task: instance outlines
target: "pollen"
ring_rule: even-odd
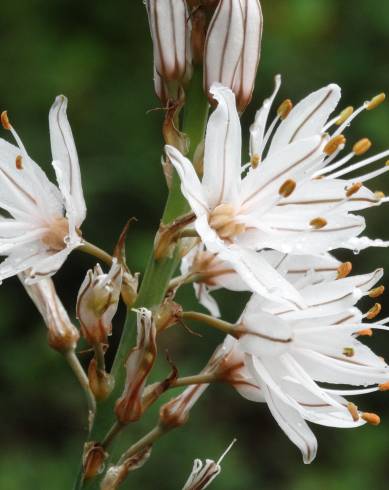
[[[368,292],[368,296],[371,298],[376,298],[380,296],[384,293],[385,289],[384,285],[381,285],[377,287],[372,289]]]
[[[346,143],[346,139],[344,135],[340,134],[330,139],[324,147],[323,152],[328,155],[332,155],[338,148]]]
[[[5,130],[10,130],[11,128],[11,124],[10,124],[8,116],[7,111],[3,111],[1,114],[1,122]]]
[[[389,391],[389,381],[386,382],[378,385],[380,391]]]
[[[369,310],[366,315],[366,318],[370,320],[375,318],[381,311],[382,307],[380,303],[375,303],[375,305],[370,309]]]
[[[256,154],[253,154],[250,160],[251,165],[254,169],[258,167],[259,163],[261,162],[261,158],[259,154],[255,153]]]
[[[368,423],[375,426],[379,425],[381,420],[380,421],[380,417],[376,414],[374,413],[364,412],[361,417],[364,420]]]
[[[357,335],[362,336],[372,336],[373,334],[373,330],[370,328],[365,328],[367,329],[363,329],[357,332]]]
[[[362,155],[365,153],[370,149],[372,145],[371,141],[367,138],[362,138],[354,144],[353,149],[353,153],[358,156]]]
[[[354,194],[359,191],[363,184],[361,182],[357,182],[353,184],[350,187],[346,188],[346,197],[350,197]]]
[[[309,224],[315,229],[321,229],[327,225],[327,221],[323,218],[322,217],[318,217],[313,219],[312,219]]]
[[[354,108],[352,106],[348,106],[340,113],[338,118],[335,123],[335,124],[339,126],[345,122],[352,114],[354,112]]]
[[[23,168],[23,162],[22,157],[21,155],[17,155],[16,158],[15,163],[16,167],[18,170],[22,170]]]
[[[358,408],[354,403],[350,402],[349,402],[347,406],[347,408],[352,417],[353,421],[356,422],[358,421],[360,417],[359,416]]]
[[[281,118],[279,119],[284,120],[289,114],[293,107],[293,104],[291,100],[289,99],[285,99],[280,105],[277,110],[277,115]]]
[[[290,179],[288,179],[280,186],[279,191],[278,191],[280,195],[286,198],[287,197],[291,195],[294,191],[296,187],[296,183],[294,180]]]
[[[337,269],[337,279],[341,279],[346,277],[351,273],[352,269],[352,263],[348,261],[339,265]]]
[[[355,353],[354,349],[350,347],[345,347],[343,350],[343,355],[347,357],[353,357]]]
[[[365,108],[367,109],[365,110],[372,110],[379,106],[382,102],[383,103],[386,97],[385,93],[382,92],[371,99],[370,101],[366,102]]]

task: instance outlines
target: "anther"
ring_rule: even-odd
[[[389,381],[386,382],[378,385],[380,391],[389,391]]]
[[[17,155],[16,158],[15,163],[16,167],[18,170],[22,170],[23,168],[23,164],[22,157],[21,155]]]
[[[257,168],[261,160],[261,158],[259,154],[255,153],[256,154],[253,154],[250,160],[251,165],[253,169]]]
[[[366,318],[370,320],[375,318],[381,311],[382,306],[381,305],[380,303],[375,303],[375,305],[370,309],[369,310],[366,315]]]
[[[353,357],[355,353],[354,349],[350,347],[345,347],[343,350],[343,355],[347,357]]]
[[[5,130],[10,130],[11,128],[11,124],[10,124],[8,116],[7,111],[3,111],[1,114],[1,122]]]
[[[281,118],[279,119],[284,120],[289,114],[293,107],[293,104],[291,100],[289,99],[285,99],[280,105],[277,110],[277,115]]]
[[[347,406],[347,408],[352,417],[353,421],[356,422],[358,421],[360,417],[359,416],[358,408],[354,403],[350,402],[349,402]]]
[[[296,187],[296,183],[294,180],[290,179],[288,179],[280,186],[279,191],[278,191],[280,195],[286,198],[292,194]]]
[[[323,218],[322,217],[319,217],[312,219],[309,224],[315,229],[320,229],[326,226],[327,225],[327,221]]]
[[[353,183],[350,187],[346,188],[346,197],[350,197],[354,194],[359,191],[363,184],[360,182],[355,182],[357,183]]]
[[[376,298],[380,296],[384,293],[385,289],[384,285],[381,285],[377,287],[372,289],[368,292],[368,296],[371,298]]]
[[[366,110],[370,110],[374,109],[380,105],[384,101],[386,97],[385,93],[380,93],[374,97],[369,101],[365,103],[365,106]]]
[[[348,261],[349,262],[345,262],[339,265],[337,269],[337,279],[341,279],[347,277],[350,273],[352,270],[352,263]]]
[[[377,200],[381,200],[381,199],[385,198],[385,196],[384,192],[380,191],[376,191],[375,190],[374,195]]]
[[[344,109],[344,111],[343,109],[339,115],[338,119],[336,120],[335,124],[339,126],[345,122],[351,115],[354,111],[354,109],[352,106],[349,106]]]
[[[346,143],[346,139],[343,134],[340,134],[330,139],[324,147],[323,152],[328,155],[332,155],[338,148]]]
[[[371,141],[367,138],[362,138],[353,145],[353,153],[358,156],[362,155],[368,151],[372,145]]]
[[[380,418],[377,414],[373,413],[364,412],[361,416],[363,420],[372,425],[376,426],[380,424]]]
[[[373,330],[371,328],[367,328],[359,331],[357,331],[357,335],[362,336],[369,336],[369,337],[373,335]]]

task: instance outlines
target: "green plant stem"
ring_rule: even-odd
[[[100,342],[94,345],[94,347],[95,357],[97,369],[102,372],[104,373],[106,368],[105,367],[105,356],[103,346]]]
[[[237,331],[237,327],[230,323],[213,317],[209,315],[193,311],[182,312],[182,318],[185,320],[192,320],[207,324],[207,325],[231,335],[236,336]]]
[[[179,378],[172,382],[170,387],[173,388],[182,387],[191,385],[196,384],[206,384],[214,382],[219,381],[218,376],[214,373],[205,373]]]
[[[158,425],[134,444],[121,456],[118,463],[119,465],[125,462],[129,458],[148,446],[152,445],[155,441],[165,434],[168,430],[161,426],[162,425]]]
[[[129,309],[121,338],[111,371],[115,379],[115,387],[110,396],[99,404],[99,409],[91,435],[91,441],[101,441],[109,431],[115,421],[114,408],[115,402],[123,389],[125,378],[125,372],[124,365],[128,352],[135,342],[136,328],[136,315]],[[168,289],[170,281],[180,261],[177,247],[172,256],[156,261],[152,250],[136,302],[132,308],[142,307],[151,308],[161,303]],[[183,131],[190,138],[190,148],[187,158],[192,159],[198,144],[203,141],[209,105],[202,89],[202,70],[195,70],[193,76],[190,88],[187,93],[187,100],[185,106]],[[168,224],[189,211],[189,207],[180,190],[180,180],[176,172],[174,172],[171,187],[162,218],[162,224]],[[75,485],[75,489],[79,490],[83,488],[98,489],[100,477],[84,483],[81,471]],[[90,247],[83,251],[101,253]],[[101,259],[107,255],[102,254]]]
[[[113,257],[109,254],[103,250],[96,246],[84,240],[82,245],[76,249],[89,255],[93,256],[97,258],[109,266],[111,266],[112,265]]]

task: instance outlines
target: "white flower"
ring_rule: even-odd
[[[192,471],[182,490],[202,490],[208,487],[213,480],[220,474],[221,470],[220,464],[233,445],[237,441],[234,439],[221,456],[216,462],[207,458],[204,463],[201,459],[195,459],[193,465]]]
[[[196,279],[193,285],[198,302],[203,306],[215,317],[220,317],[220,309],[215,299],[210,293],[219,289],[224,288],[233,291],[251,291],[250,285],[244,281],[234,268],[234,264],[220,259],[218,254],[208,252],[201,243],[184,256],[181,263],[181,272],[184,277],[192,275]],[[341,262],[329,254],[313,256],[299,255],[289,255],[276,251],[266,250],[259,253],[261,257],[292,284],[297,288],[310,281],[315,277],[315,283],[323,280],[334,279],[342,275],[346,275],[351,271],[351,264]],[[344,268],[348,269],[347,274],[343,273]]]
[[[261,7],[258,0],[242,0],[238,1],[228,0],[221,0],[218,5],[208,28],[204,51],[204,88],[208,94],[213,83],[218,82],[232,89],[236,95],[238,110],[242,113],[251,99],[260,56],[263,20]]]
[[[352,152],[334,164],[333,159],[344,146],[344,137],[338,137],[358,112],[375,107],[383,97],[375,98],[347,117],[329,137],[328,130],[339,121],[339,116],[326,123],[340,99],[340,88],[333,83],[311,94],[290,110],[290,103],[282,104],[278,114],[266,133],[265,129],[268,113],[280,84],[280,77],[276,77],[276,90],[271,98],[264,102],[251,129],[251,166],[246,175],[241,171],[248,168],[241,166],[241,130],[233,93],[228,89],[215,83],[210,90],[219,104],[209,119],[205,141],[204,174],[201,182],[190,161],[174,148],[167,145],[166,153],[180,175],[183,192],[196,216],[195,228],[209,252],[220,253],[219,257],[234,264],[236,270],[255,292],[264,295],[275,294],[301,305],[301,299],[293,288],[255,251],[268,248],[291,254],[319,254],[340,247],[358,250],[372,245],[387,246],[387,242],[357,236],[365,229],[365,219],[352,212],[380,204],[385,200],[382,196],[367,189],[362,183],[389,170],[388,166],[355,178],[338,178],[389,154],[388,150],[337,172],[331,172],[365,150],[367,145],[354,145]],[[271,138],[273,131],[280,119],[280,124]]]
[[[82,244],[79,228],[87,215],[82,189],[80,172],[77,154],[70,126],[66,115],[67,99],[63,96],[58,96],[50,110],[49,119],[51,145],[54,168],[59,188],[50,182],[43,171],[28,155],[18,135],[9,122],[6,113],[2,114],[3,126],[11,131],[18,145],[17,147],[0,138],[0,208],[11,217],[2,216],[0,222],[0,254],[8,256],[0,265],[0,280],[28,270],[30,276],[26,280],[38,279],[43,276],[51,276],[60,268],[72,250]]]
[[[379,417],[375,414],[360,412],[354,404],[348,402],[343,396],[368,393],[381,389],[388,390],[389,368],[382,358],[377,356],[356,338],[362,335],[372,335],[372,329],[389,330],[384,325],[387,320],[375,323],[365,323],[364,318],[371,319],[381,310],[376,306],[364,314],[354,305],[362,296],[369,295],[374,298],[381,292],[382,288],[370,289],[382,276],[382,270],[377,270],[373,273],[334,280],[327,280],[317,283],[315,277],[301,288],[300,292],[307,306],[303,309],[285,308],[274,302],[270,302],[254,294],[246,307],[237,327],[241,333],[238,341],[228,336],[223,347],[227,355],[224,367],[230,378],[226,380],[235,386],[242,395],[253,401],[266,402],[275,419],[286,434],[302,451],[305,464],[311,462],[316,455],[317,440],[305,421],[327,426],[343,428],[357,427],[367,422],[379,424]],[[331,387],[327,384],[353,385],[360,388],[352,389]]]
[[[123,273],[121,265],[114,258],[110,271],[105,274],[98,263],[93,270],[89,270],[78,292],[76,312],[81,325],[81,332],[84,337],[90,344],[107,343],[107,336],[111,335],[112,327],[112,320],[117,310],[120,297]]]

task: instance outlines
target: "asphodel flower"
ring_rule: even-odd
[[[212,100],[212,93],[210,89],[213,83],[218,82],[234,91],[237,99],[238,110],[242,112],[251,100],[260,54],[263,20],[260,4],[258,0],[220,0],[208,28],[204,52],[204,88]]]
[[[276,91],[258,112],[251,130],[251,162],[247,165],[241,166],[241,130],[233,92],[222,85],[213,85],[211,91],[218,105],[210,117],[206,131],[203,178],[201,182],[190,161],[174,148],[166,145],[166,153],[180,175],[182,191],[197,217],[194,225],[202,241],[210,252],[219,254],[220,259],[231,263],[254,292],[264,295],[275,294],[301,305],[301,299],[294,288],[277,273],[256,251],[268,248],[289,254],[316,255],[341,247],[356,250],[372,246],[387,246],[388,242],[359,237],[365,227],[365,218],[353,212],[386,202],[382,193],[374,193],[364,186],[365,182],[388,171],[388,166],[352,178],[349,172],[362,168],[389,154],[388,150],[334,172],[338,168],[367,149],[367,144],[359,145],[343,158],[334,160],[344,146],[345,138],[338,138],[355,116],[364,109],[372,109],[382,100],[383,96],[371,100],[349,115],[343,113],[327,122],[340,99],[340,87],[331,84],[311,94],[291,109],[291,103],[284,103],[266,132],[266,123],[271,104],[280,85],[280,78],[276,77]],[[336,130],[329,134],[334,125]]]
[[[112,320],[117,310],[120,297],[123,273],[121,265],[114,258],[110,271],[105,274],[98,263],[93,269],[88,271],[78,293],[76,310],[83,337],[92,345],[100,343],[107,344],[107,336],[111,335],[112,327]]]
[[[48,342],[51,347],[61,352],[71,351],[75,349],[77,343],[79,338],[79,334],[78,329],[74,326],[70,320],[67,312],[58,296],[53,282],[51,278],[44,278],[38,282],[33,284],[27,284],[24,274],[20,274],[19,277],[27,292],[40,313],[48,329]]]
[[[359,410],[356,405],[346,400],[344,396],[367,394],[375,391],[388,389],[389,367],[383,359],[375,354],[358,339],[363,336],[372,335],[373,330],[388,330],[387,319],[372,323],[366,322],[379,314],[380,308],[378,303],[364,314],[354,305],[363,296],[374,298],[383,291],[383,287],[373,287],[382,276],[382,269],[369,274],[317,282],[317,275],[313,276],[298,288],[306,305],[304,309],[286,308],[254,294],[246,306],[237,325],[237,340],[228,336],[219,353],[224,349],[226,354],[220,376],[230,383],[245,397],[252,401],[265,402],[277,422],[287,435],[301,450],[305,463],[310,463],[316,455],[317,441],[306,421],[326,426],[345,428],[357,427],[366,423],[378,425],[379,415]],[[335,385],[351,385],[357,388],[340,387]]]
[[[0,208],[11,217],[2,216],[0,223],[0,254],[8,257],[0,264],[0,280],[28,270],[26,280],[30,281],[54,274],[62,265],[71,251],[82,244],[80,227],[86,216],[86,208],[82,188],[78,158],[73,137],[66,113],[67,99],[63,96],[58,96],[50,110],[49,121],[53,166],[57,177],[58,187],[50,182],[43,171],[29,156],[21,140],[8,119],[7,113],[3,112],[1,116],[3,127],[11,132],[16,141],[17,147],[0,138],[0,183],[2,190],[0,198]]]

